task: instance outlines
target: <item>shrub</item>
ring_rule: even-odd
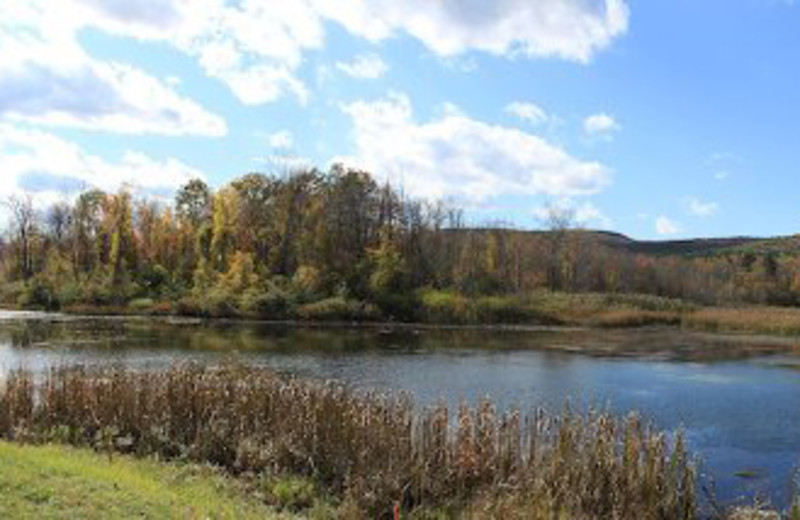
[[[21,293],[18,298],[17,304],[23,308],[27,308],[42,309],[50,311],[60,310],[61,304],[54,288],[50,285],[37,278],[35,278],[29,283]]]
[[[270,284],[265,292],[254,289],[245,292],[241,300],[241,308],[246,312],[258,315],[259,317],[269,319],[286,319],[291,315],[292,311],[293,303],[289,294],[275,285]]]
[[[488,296],[479,298],[474,301],[476,320],[482,323],[491,323],[514,324],[534,323],[538,324],[545,323],[555,323],[558,321],[534,309],[524,299],[517,297]]]
[[[341,296],[337,296],[306,304],[299,306],[296,312],[298,318],[303,320],[334,321],[370,321],[379,318],[379,311],[374,306],[360,301],[347,299]]]
[[[193,295],[189,295],[183,297],[177,301],[174,308],[176,313],[181,316],[195,317],[206,316],[206,313],[203,307],[203,304],[199,298]]]
[[[209,292],[202,306],[204,315],[216,318],[230,318],[237,317],[240,313],[237,305],[239,298],[222,288],[216,287]]]
[[[496,324],[550,324],[561,323],[557,318],[535,307],[526,298],[511,296],[487,296],[471,298],[452,292],[427,289],[420,292],[422,311],[427,320],[436,323],[473,323]]]
[[[0,285],[0,301],[4,304],[17,305],[21,296],[26,289],[26,284],[22,281],[15,282],[5,282]]]
[[[313,505],[317,496],[316,484],[311,479],[297,476],[287,476],[275,479],[271,478],[267,480],[268,495],[271,503],[281,509],[287,509],[293,511],[298,511],[309,508]]]
[[[141,278],[142,288],[147,295],[158,297],[162,296],[168,291],[171,284],[172,278],[168,270],[160,265],[156,265],[148,269],[140,275]]]
[[[322,276],[318,269],[311,266],[300,265],[291,279],[291,290],[296,295],[298,302],[306,303],[315,300],[322,291],[323,283]]]
[[[128,305],[130,309],[136,312],[143,312],[152,310],[155,306],[155,301],[149,298],[139,298],[131,301]]]
[[[466,323],[472,320],[471,310],[469,304],[469,300],[465,297],[450,291],[442,291],[431,289],[424,289],[419,292],[419,298],[422,304],[423,312],[426,321],[437,323]]]

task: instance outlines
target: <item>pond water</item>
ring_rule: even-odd
[[[601,357],[563,351],[571,345],[597,341],[609,344],[609,334],[598,331],[514,330],[384,330],[380,328],[330,327],[301,327],[273,324],[211,324],[189,321],[67,317],[59,315],[0,312],[0,373],[19,367],[41,370],[56,364],[122,364],[135,368],[163,367],[182,360],[216,364],[230,357],[304,377],[339,380],[359,387],[411,392],[418,404],[490,397],[501,407],[546,408],[557,412],[569,398],[574,403],[590,403],[623,414],[635,409],[664,430],[684,429],[693,450],[701,456],[706,472],[714,476],[717,498],[725,503],[756,495],[769,496],[774,504],[785,506],[790,499],[790,482],[800,459],[800,357],[770,355],[743,359],[691,361],[658,357]],[[664,342],[664,333],[614,332],[612,341],[630,343]],[[670,344],[683,345],[695,339],[670,331]]]

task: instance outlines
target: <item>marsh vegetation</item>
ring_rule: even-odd
[[[62,442],[109,451],[210,463],[236,474],[255,474],[267,478],[285,475],[307,477],[348,516],[387,517],[397,503],[407,512],[427,510],[486,517],[595,517],[692,518],[696,509],[695,489],[696,471],[681,435],[667,435],[652,429],[636,415],[621,419],[599,412],[576,413],[567,409],[561,415],[498,411],[490,401],[453,409],[444,404],[419,410],[407,397],[353,391],[333,383],[315,383],[280,377],[266,370],[233,365],[213,369],[184,365],[157,372],[73,367],[54,369],[38,381],[30,372],[18,371],[8,375],[0,393],[0,436],[20,442]]]

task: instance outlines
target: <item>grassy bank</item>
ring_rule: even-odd
[[[53,370],[37,384],[29,372],[15,372],[0,387],[0,437],[29,442],[54,441],[112,451],[208,463],[257,482],[284,482],[287,475],[300,480],[272,495],[297,494],[310,487],[318,495],[329,497],[338,518],[390,518],[395,505],[417,517],[434,512],[443,517],[507,518],[692,518],[696,511],[694,466],[680,436],[672,437],[653,430],[635,416],[622,419],[595,413],[552,416],[541,413],[499,412],[487,401],[473,407],[418,409],[406,398],[356,392],[334,384],[320,384],[282,378],[262,369],[235,367],[211,369],[182,365],[158,373],[76,368]]]
[[[556,325],[639,326],[651,324],[675,324],[683,313],[690,312],[697,307],[680,300],[635,294],[589,293],[566,293],[541,290],[515,295],[467,295],[452,291],[425,288],[400,296],[389,302],[376,302],[341,296],[310,300],[284,293],[258,299],[253,296],[238,298],[222,298],[218,295],[202,299],[186,297],[169,300],[134,299],[124,303],[74,302],[61,304],[50,310],[61,310],[70,314],[182,316],[205,318],[228,318],[322,322],[331,321],[395,322],[458,325],[503,324]],[[17,284],[14,290],[8,286],[0,286],[3,305],[8,308],[46,310],[47,306],[34,303],[19,293],[21,285]]]
[[[406,320],[397,320],[365,302],[336,299],[331,299],[301,307],[288,314],[271,314],[230,310],[227,315],[220,315],[165,302],[134,302],[130,305],[119,307],[95,306],[73,306],[65,309],[67,313],[90,315],[141,315],[164,316],[176,315],[207,318],[222,317],[246,319],[277,319],[304,322],[400,322],[433,325],[517,325],[574,326],[613,329],[636,328],[657,326],[704,332],[783,336],[787,337],[800,336],[800,308],[756,306],[746,307],[701,307],[679,300],[634,294],[568,293],[537,291],[526,295],[469,297],[451,292],[427,290],[419,292],[414,305],[415,313]]]
[[[714,332],[767,334],[785,336],[800,336],[800,309],[794,308],[760,307],[752,307],[750,308],[710,308],[699,310],[683,317],[683,323],[686,328]]]
[[[61,446],[31,446],[0,442],[0,517],[12,519],[43,518],[126,519],[130,518],[233,519],[258,519],[283,518],[261,502],[246,494],[238,483],[209,469],[197,466],[166,464],[153,461],[120,456],[109,457],[103,454]]]

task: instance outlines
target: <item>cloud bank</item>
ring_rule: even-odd
[[[611,170],[600,163],[580,160],[542,138],[514,128],[489,124],[471,118],[457,110],[446,110],[441,118],[428,122],[415,121],[410,100],[404,94],[394,93],[385,98],[374,101],[359,101],[344,105],[343,110],[352,118],[357,152],[355,157],[337,158],[343,162],[364,167],[402,186],[408,193],[429,198],[454,198],[472,202],[482,202],[501,195],[543,195],[555,197],[580,197],[596,194],[610,183]]]

